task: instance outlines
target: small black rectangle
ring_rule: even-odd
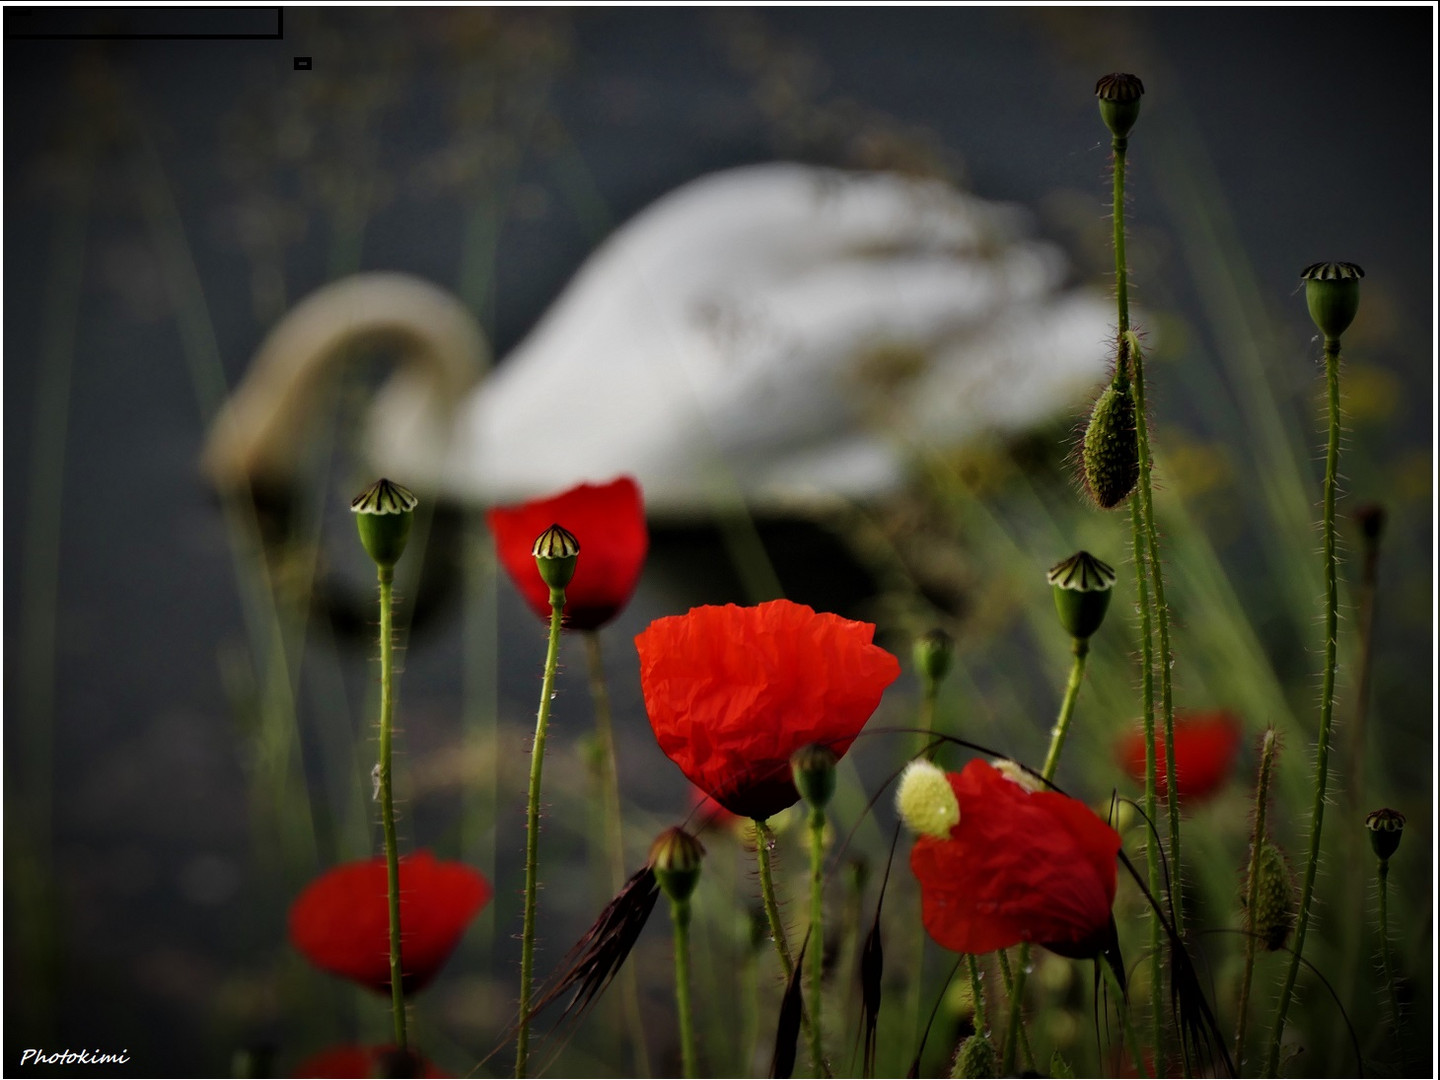
[[[283,9],[279,7],[175,7],[84,7],[6,8],[4,15],[5,40],[283,40]]]
[[[308,56],[296,56],[294,59],[294,70],[299,71],[305,71],[312,70],[312,58]]]

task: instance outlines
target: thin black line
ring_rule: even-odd
[[[4,40],[38,40],[45,41],[68,40],[84,41],[95,40],[125,40],[176,41],[223,40],[238,41],[261,40],[283,40],[283,6],[275,6],[277,29],[273,34],[132,34],[118,33],[106,34],[84,33],[11,33],[7,31],[4,35]],[[253,11],[264,9],[244,7],[200,9],[211,11]],[[27,14],[32,12],[13,12],[10,17]]]

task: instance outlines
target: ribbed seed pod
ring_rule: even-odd
[[[1254,913],[1253,926],[1269,951],[1276,951],[1283,947],[1294,925],[1296,916],[1293,880],[1284,856],[1278,847],[1267,840],[1262,846],[1256,869],[1257,876],[1256,905]]]
[[[977,1033],[965,1039],[957,1050],[950,1074],[951,1078],[993,1078],[998,1076],[998,1058],[995,1048],[987,1035]]]
[[[1134,489],[1139,477],[1139,463],[1136,437],[1136,407],[1132,389],[1128,381],[1121,386],[1109,384],[1096,401],[1084,437],[1081,450],[1084,486],[1100,508],[1108,509],[1117,505]]]

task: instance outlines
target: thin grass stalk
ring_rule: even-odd
[[[544,751],[557,664],[565,600],[564,590],[551,587],[550,591],[551,611],[550,628],[534,737],[527,804],[526,870],[522,938],[521,981],[515,1076],[525,1077],[529,1053],[529,1026],[531,1009],[538,860],[539,804]]]
[[[1134,1072],[1137,1077],[1146,1076],[1137,1036],[1128,1005],[1128,1000],[1110,964],[1097,961],[1097,966],[1111,991],[1116,995],[1117,1008],[1127,1051],[1131,1058]]]
[[[611,893],[618,893],[626,878],[624,846],[617,759],[613,730],[612,709],[604,672],[603,658],[598,631],[587,631],[582,635],[585,641],[590,690],[595,715],[597,744],[600,758],[598,765],[601,816],[605,834],[611,881]],[[636,970],[628,964],[619,973],[620,1007],[627,1033],[634,1049],[636,1070],[641,1077],[650,1077],[651,1071],[640,1005]]]
[[[377,567],[379,581],[381,692],[379,754],[379,785],[387,874],[391,999],[396,1046],[403,1052],[408,1046],[406,1024],[401,947],[400,896],[398,849],[393,802],[392,767],[393,697],[392,587],[393,571],[389,566]]]
[[[1263,744],[1255,797],[1254,820],[1246,890],[1245,939],[1245,953],[1237,1019],[1235,1059],[1238,1068],[1243,1070],[1248,1008],[1256,949],[1255,912],[1258,899],[1260,853],[1266,838],[1266,820],[1269,791],[1276,749],[1276,736],[1272,727],[1266,734]]]
[[[1327,336],[1324,343],[1329,419],[1323,502],[1323,537],[1326,592],[1324,663],[1312,815],[1308,852],[1295,931],[1295,941],[1277,1009],[1266,1067],[1266,1075],[1273,1078],[1277,1073],[1286,1017],[1296,981],[1309,921],[1319,858],[1328,773],[1329,745],[1333,713],[1338,607],[1336,538],[1334,517],[1340,432],[1339,365],[1341,360],[1339,339]]]

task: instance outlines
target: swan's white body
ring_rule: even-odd
[[[660,199],[615,233],[585,264],[528,337],[483,381],[483,340],[456,300],[402,275],[364,275],[326,288],[303,303],[273,333],[213,435],[206,462],[212,477],[284,468],[321,370],[358,337],[400,333],[400,346],[422,362],[403,369],[379,399],[370,445],[377,470],[416,486],[481,503],[515,500],[622,473],[638,477],[651,511],[678,516],[743,499],[754,509],[788,511],[882,494],[900,483],[907,458],[919,449],[957,445],[986,430],[1022,430],[1077,404],[1104,374],[1112,328],[1100,297],[1059,293],[1064,261],[1054,247],[1025,238],[1021,214],[930,182],[778,164],[738,169],[699,179]]]

